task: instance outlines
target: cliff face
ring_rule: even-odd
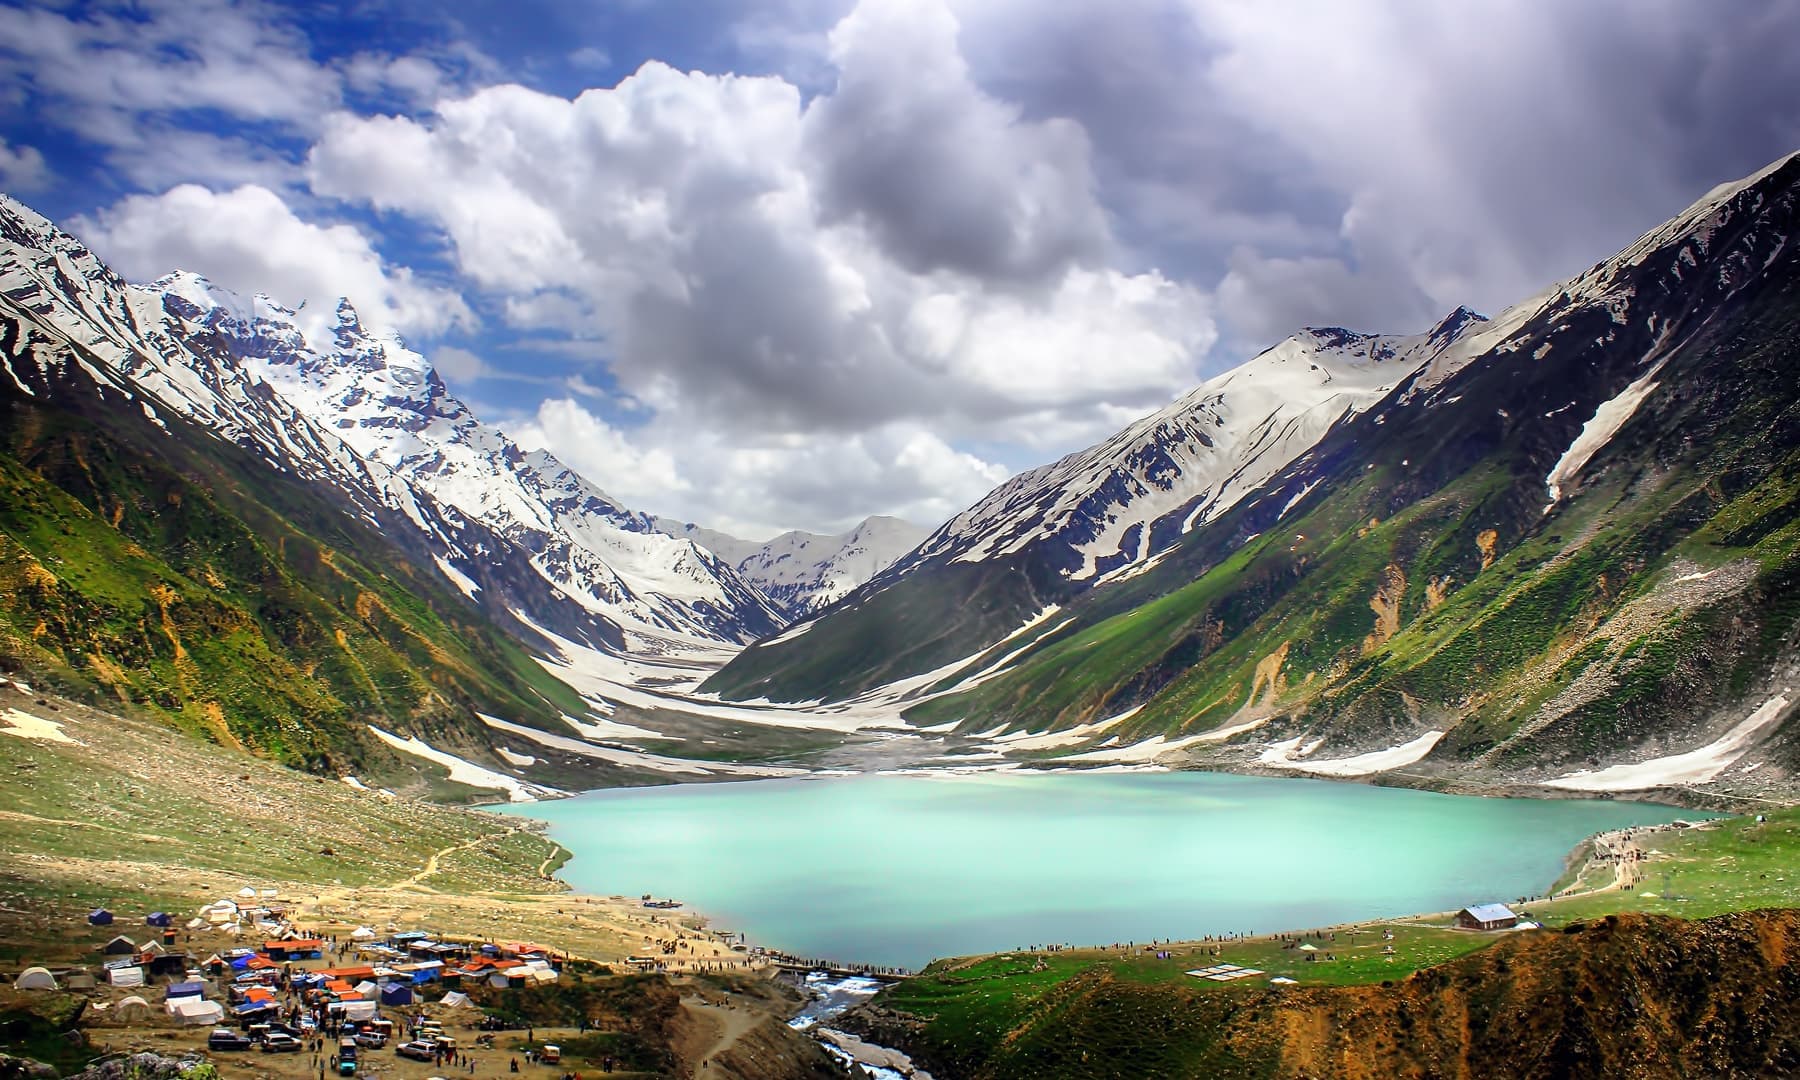
[[[1522,933],[1462,959],[1384,985],[1250,990],[1135,984],[1098,969],[1071,981],[1022,1016],[1000,1018],[977,1043],[939,1041],[931,1023],[877,1008],[850,1015],[842,1025],[903,1048],[938,1075],[984,1079],[1008,1077],[1236,1077],[1455,1080],[1579,1077],[1772,1077],[1800,1075],[1800,910],[1768,910],[1693,921],[1642,915],[1611,916],[1559,932]]]

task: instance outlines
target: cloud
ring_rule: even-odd
[[[957,45],[958,22],[947,8],[927,0],[865,0],[830,34],[831,56],[840,73],[835,88],[809,107],[805,135],[826,223],[852,219],[867,227],[888,255],[912,272],[955,271],[989,281],[1053,282],[1072,267],[1102,265],[1110,242],[1105,216],[1095,196],[1086,132],[1066,118],[1022,121],[1018,108],[990,97],[975,85]]]
[[[464,348],[453,346],[439,346],[432,351],[430,359],[432,366],[442,377],[453,382],[478,380],[492,373],[493,369],[478,355]]]
[[[722,437],[718,431],[696,431],[667,416],[626,432],[613,427],[573,399],[546,400],[532,415],[504,425],[525,449],[546,449],[609,493],[646,512],[700,523],[748,538],[762,538],[798,526],[841,532],[869,514],[884,513],[920,521],[944,520],[1007,478],[1007,469],[951,447],[918,425],[898,424],[851,434],[815,436]],[[862,493],[860,499],[846,499],[846,492]]]
[[[178,268],[197,272],[225,287],[246,293],[265,292],[288,305],[306,304],[303,316],[329,321],[339,296],[348,296],[369,326],[431,336],[456,325],[471,326],[475,318],[456,291],[423,283],[408,268],[387,264],[358,229],[342,224],[323,226],[301,220],[275,192],[250,184],[220,194],[196,185],[181,185],[159,195],[132,195],[90,217],[74,219],[71,226],[121,274],[146,281]]]
[[[445,232],[462,273],[502,300],[509,321],[604,340],[621,390],[657,409],[740,432],[860,431],[904,421],[929,422],[943,438],[1034,436],[1044,423],[1105,435],[1091,420],[1109,407],[1153,408],[1189,385],[1214,333],[1205,297],[1151,269],[1129,274],[1104,266],[1107,232],[1082,162],[1086,141],[1065,126],[1025,124],[957,78],[955,57],[938,61],[943,78],[908,82],[858,39],[883,27],[851,24],[840,38],[841,86],[859,115],[881,111],[912,118],[973,110],[976,135],[1002,140],[990,166],[970,166],[933,181],[943,188],[912,207],[846,188],[841,140],[851,137],[831,95],[804,106],[799,89],[777,77],[714,76],[648,63],[613,88],[588,90],[572,100],[511,85],[485,88],[421,118],[333,116],[307,160],[313,193],[412,217]],[[914,138],[945,163],[951,155],[930,126],[911,119],[882,134],[892,155]],[[899,223],[935,206],[957,218],[941,249]],[[954,49],[954,35],[941,25],[921,33],[921,53]],[[993,254],[950,243],[952,231],[997,238]],[[827,207],[818,194],[830,189],[844,197]]]
[[[1214,99],[1296,155],[1317,186],[1337,194],[1340,250],[1316,253],[1339,262],[1344,272],[1312,275],[1313,285],[1328,285],[1319,307],[1365,312],[1380,292],[1394,301],[1382,322],[1416,314],[1421,293],[1435,312],[1466,302],[1492,309],[1511,303],[1619,248],[1721,180],[1748,173],[1800,141],[1800,56],[1774,43],[1800,39],[1800,8],[1774,0],[1735,5],[1729,15],[1672,0],[1567,5],[1486,0],[1449,8],[1416,0],[1350,7],[1317,0],[1273,10],[1218,0],[1193,0],[1195,18],[1215,49],[1205,80]]]
[[[283,121],[302,125],[334,107],[339,97],[337,76],[308,56],[308,41],[275,7],[224,0],[146,0],[130,6],[98,6],[67,12],[44,8],[0,8],[0,44],[0,71],[40,99],[47,119],[102,141],[116,130],[119,114],[208,110],[251,121]]]
[[[42,155],[36,148],[28,145],[12,145],[5,138],[0,138],[0,189],[10,192],[31,193],[47,187],[51,179],[51,175]]]

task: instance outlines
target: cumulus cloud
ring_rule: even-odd
[[[12,145],[5,138],[0,138],[0,188],[10,192],[30,193],[46,187],[50,179],[50,172],[41,153],[34,147],[27,145]]]
[[[1214,97],[1289,149],[1342,206],[1334,272],[1312,262],[1309,282],[1349,312],[1368,311],[1374,293],[1393,298],[1382,324],[1416,316],[1421,292],[1435,311],[1467,301],[1492,310],[1612,252],[1721,180],[1743,175],[1800,142],[1800,56],[1776,43],[1800,38],[1800,8],[1770,0],[1735,6],[1730,15],[1670,0],[1563,5],[1483,0],[1450,8],[1417,0],[1348,6],[1316,0],[1275,11],[1218,0],[1192,0],[1197,22],[1214,45],[1206,81]],[[1291,264],[1275,280],[1293,280]]]
[[[1016,106],[999,101],[976,87],[958,45],[958,21],[945,6],[925,0],[865,0],[830,33],[831,57],[840,73],[834,90],[811,104],[805,133],[826,221],[855,220],[866,226],[884,250],[910,271],[952,270],[987,280],[1055,281],[1073,265],[1096,265],[1106,257],[1110,235],[1094,190],[1087,135],[1080,125],[1059,117],[1026,122]]]
[[[667,416],[627,431],[619,430],[571,398],[544,401],[532,415],[505,424],[510,435],[528,449],[544,448],[627,504],[660,515],[699,522],[743,537],[760,538],[803,524],[814,529],[843,530],[870,513],[889,514],[923,522],[944,520],[1007,478],[1007,469],[952,447],[918,424],[899,423],[855,433],[813,436],[769,434],[759,438],[692,429]]]
[[[946,116],[945,100],[977,115],[978,133],[1000,141],[997,164],[948,175],[914,207],[844,189],[836,140],[851,138],[832,94],[804,106],[798,89],[779,77],[706,76],[651,62],[613,88],[590,90],[571,100],[509,84],[441,103],[432,118],[334,116],[307,160],[313,192],[418,218],[445,231],[464,274],[505,298],[508,317],[534,326],[555,325],[609,342],[612,371],[625,391],[652,407],[740,431],[852,431],[929,418],[951,440],[975,430],[1031,438],[1042,418],[1078,427],[1108,406],[1154,407],[1187,386],[1214,335],[1204,296],[1152,270],[1128,274],[1101,264],[1107,233],[1085,169],[1086,142],[1067,126],[1024,123],[959,79],[953,56],[936,80],[902,80],[860,39],[883,28],[850,23],[838,39],[842,84],[859,114],[874,110],[908,118]],[[986,254],[910,234],[903,221],[935,207],[955,215],[955,231],[994,238],[999,248]],[[949,161],[935,125],[908,120],[880,133],[897,158],[914,141],[922,157]],[[923,32],[923,52],[955,49],[953,24]]]
[[[409,269],[386,263],[359,229],[346,225],[318,225],[299,219],[276,193],[253,184],[218,193],[196,185],[181,185],[159,195],[132,195],[88,218],[76,219],[74,229],[109,263],[129,277],[147,281],[179,268],[198,272],[227,288],[246,293],[265,292],[289,306],[304,304],[303,320],[330,320],[338,298],[347,295],[369,326],[430,335],[475,319],[456,291],[420,282]]]

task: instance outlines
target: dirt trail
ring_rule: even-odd
[[[682,998],[682,1005],[697,1022],[717,1032],[709,1041],[701,1042],[691,1054],[695,1076],[705,1077],[712,1060],[730,1051],[743,1036],[757,1024],[759,1016],[746,1008],[712,1004],[699,997]]]
[[[422,885],[425,879],[437,873],[442,858],[459,851],[469,850],[482,845],[507,838],[520,832],[519,828],[514,827],[481,836],[471,840],[435,851],[429,856],[423,869],[416,874],[390,887],[394,889],[421,888],[430,891],[428,886]]]

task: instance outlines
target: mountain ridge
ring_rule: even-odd
[[[657,528],[673,536],[686,537],[723,557],[742,575],[783,607],[790,620],[805,618],[839,600],[914,549],[928,531],[903,519],[874,514],[841,534],[821,534],[792,529],[761,543],[742,540],[718,531],[665,518],[653,519]]]
[[[1076,593],[1052,566],[1003,558],[886,575],[816,620],[829,634],[799,634],[743,652],[706,687],[739,697],[837,696],[931,670],[905,716],[916,725],[998,733],[1086,762],[1149,760],[1249,771],[1379,778],[1401,769],[1421,783],[1611,783],[1619,791],[1695,782],[1781,791],[1797,771],[1787,731],[1800,659],[1800,612],[1785,598],[1800,568],[1793,476],[1800,467],[1792,352],[1800,298],[1792,236],[1800,226],[1800,159],[1790,154],[1748,179],[1720,186],[1613,257],[1461,333],[1371,405],[1331,428],[1252,491],[1157,555]],[[1584,780],[1616,765],[1637,770],[1627,778]]]

